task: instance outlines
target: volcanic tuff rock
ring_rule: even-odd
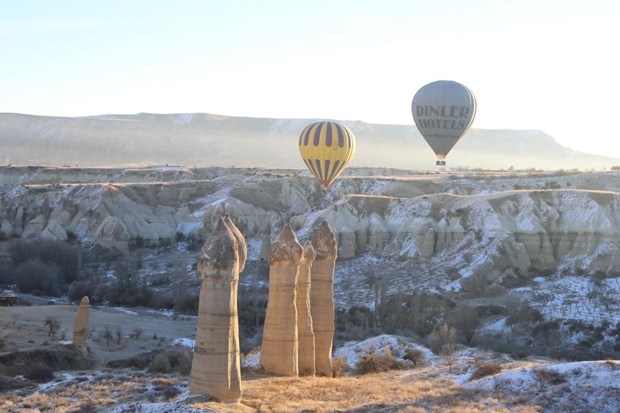
[[[214,397],[217,401],[236,403],[241,400],[240,348],[237,303],[237,297],[239,277],[239,269],[246,264],[240,261],[246,257],[239,254],[240,244],[245,244],[243,237],[239,237],[238,232],[229,217],[222,217],[218,222],[212,235],[205,243],[198,257],[198,276],[202,282],[200,292],[196,340],[192,362],[190,385],[190,393]]]
[[[329,224],[323,220],[313,229],[312,244],[316,252],[316,256],[311,269],[311,287],[310,296],[311,312],[315,342],[315,363],[317,373],[331,378],[333,373],[332,364],[332,351],[335,329],[334,283],[335,265],[337,254],[337,243],[335,234]]]
[[[310,241],[306,241],[303,245],[303,252],[299,267],[297,286],[296,305],[298,317],[298,362],[300,375],[315,375],[316,371],[315,360],[315,339],[312,319],[310,298],[311,286],[311,269],[316,257],[316,253]]]
[[[84,349],[84,343],[87,337],[88,328],[89,320],[89,309],[90,305],[89,300],[87,296],[84,296],[81,300],[76,316],[74,320],[73,337],[73,346],[78,349]]]
[[[299,375],[298,352],[298,317],[296,304],[297,300],[297,285],[299,270],[299,265],[302,258],[303,249],[291,227],[286,224],[272,245],[269,258],[269,293],[265,319],[260,361],[260,365],[269,373],[291,376]]]
[[[457,271],[463,276],[492,268],[496,277],[508,269],[527,269],[586,268],[590,271],[620,271],[618,253],[620,246],[620,202],[618,173],[509,173],[415,174],[405,171],[350,169],[325,194],[308,172],[208,168],[204,169],[156,168],[125,170],[77,170],[73,176],[71,169],[60,171],[56,168],[0,168],[0,236],[9,237],[63,239],[67,236],[87,244],[96,244],[128,251],[134,245],[157,245],[171,242],[179,236],[205,238],[219,217],[228,213],[246,239],[254,239],[266,251],[269,234],[276,234],[290,221],[302,242],[311,238],[312,225],[325,219],[337,235],[339,248],[338,257],[342,260],[371,253],[375,256],[414,260],[422,270]],[[88,178],[96,182],[76,182]]]

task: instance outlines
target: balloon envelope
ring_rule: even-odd
[[[441,80],[427,84],[418,90],[412,101],[412,114],[417,127],[423,137],[435,153],[438,160],[443,160],[454,146],[462,139],[474,120],[476,112],[476,99],[472,92],[466,87],[458,82]]]
[[[356,143],[353,133],[345,126],[333,121],[323,121],[319,122],[315,122],[305,127],[300,136],[299,141],[299,152],[306,165],[324,187],[328,188],[331,184],[349,163],[354,155]]]

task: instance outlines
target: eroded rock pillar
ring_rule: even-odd
[[[316,252],[316,256],[311,269],[311,292],[310,296],[311,306],[311,313],[315,338],[315,356],[316,374],[332,377],[333,373],[332,364],[332,355],[333,339],[335,331],[335,313],[333,293],[334,272],[337,255],[337,242],[336,237],[331,227],[326,221],[322,221],[313,232],[312,244]]]
[[[299,267],[296,304],[298,317],[298,353],[299,375],[315,375],[316,371],[315,362],[315,341],[311,311],[310,291],[311,289],[311,268],[316,257],[316,253],[310,241],[306,241],[303,246],[303,252]]]
[[[298,338],[296,296],[296,291],[299,266],[302,255],[302,247],[293,231],[291,225],[286,224],[271,247],[269,258],[270,269],[269,276],[269,290],[268,299],[261,351],[260,365],[268,373],[290,376],[295,376],[299,375],[298,360]]]
[[[241,398],[240,346],[238,325],[237,298],[239,272],[245,263],[240,261],[239,244],[245,240],[238,240],[240,233],[235,235],[236,228],[230,219],[223,217],[217,222],[214,232],[207,240],[199,253],[197,271],[197,275],[203,281],[200,292],[196,341],[190,378],[190,393],[213,397],[220,402],[233,403],[239,402]]]
[[[81,300],[76,316],[74,320],[73,333],[73,346],[78,349],[83,349],[84,344],[87,337],[89,320],[89,300],[87,296],[84,296]]]

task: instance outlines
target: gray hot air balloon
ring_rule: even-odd
[[[440,80],[428,84],[419,89],[412,100],[412,112],[415,123],[421,134],[437,156],[437,165],[445,165],[445,158],[450,151],[463,137],[473,122],[476,112],[476,99],[472,92],[465,86],[455,81]]]

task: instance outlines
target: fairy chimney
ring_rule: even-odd
[[[247,257],[247,245],[245,240],[241,232],[238,228],[234,223],[228,214],[224,215],[224,220],[226,224],[232,232],[236,239],[238,244],[239,264],[239,274],[244,270]]]
[[[74,320],[73,337],[73,346],[78,349],[82,349],[84,345],[87,335],[89,319],[89,300],[87,296],[84,296],[81,300],[76,316]]]
[[[335,313],[333,293],[333,287],[335,264],[337,253],[337,243],[335,234],[329,224],[323,220],[313,231],[312,243],[317,255],[311,267],[311,291],[310,296],[312,321],[315,338],[315,362],[317,374],[332,377],[333,373],[332,364],[332,355],[333,339],[335,331]]]
[[[299,375],[298,360],[298,341],[296,295],[296,289],[298,273],[303,250],[290,225],[286,224],[271,247],[269,258],[270,269],[269,274],[269,288],[268,301],[261,350],[260,365],[268,373],[290,376],[295,376]]]
[[[300,262],[297,285],[297,294],[296,303],[298,319],[298,357],[299,371],[300,375],[315,375],[316,371],[315,364],[315,341],[311,311],[310,293],[311,287],[311,268],[316,257],[316,253],[310,241],[306,241],[303,246],[303,254]]]
[[[236,403],[241,399],[240,347],[237,309],[237,295],[239,276],[239,270],[245,264],[240,262],[239,243],[231,222],[222,217],[218,221],[212,235],[207,239],[198,256],[197,275],[202,281],[200,292],[196,338],[190,378],[190,393],[212,397],[221,402]]]

